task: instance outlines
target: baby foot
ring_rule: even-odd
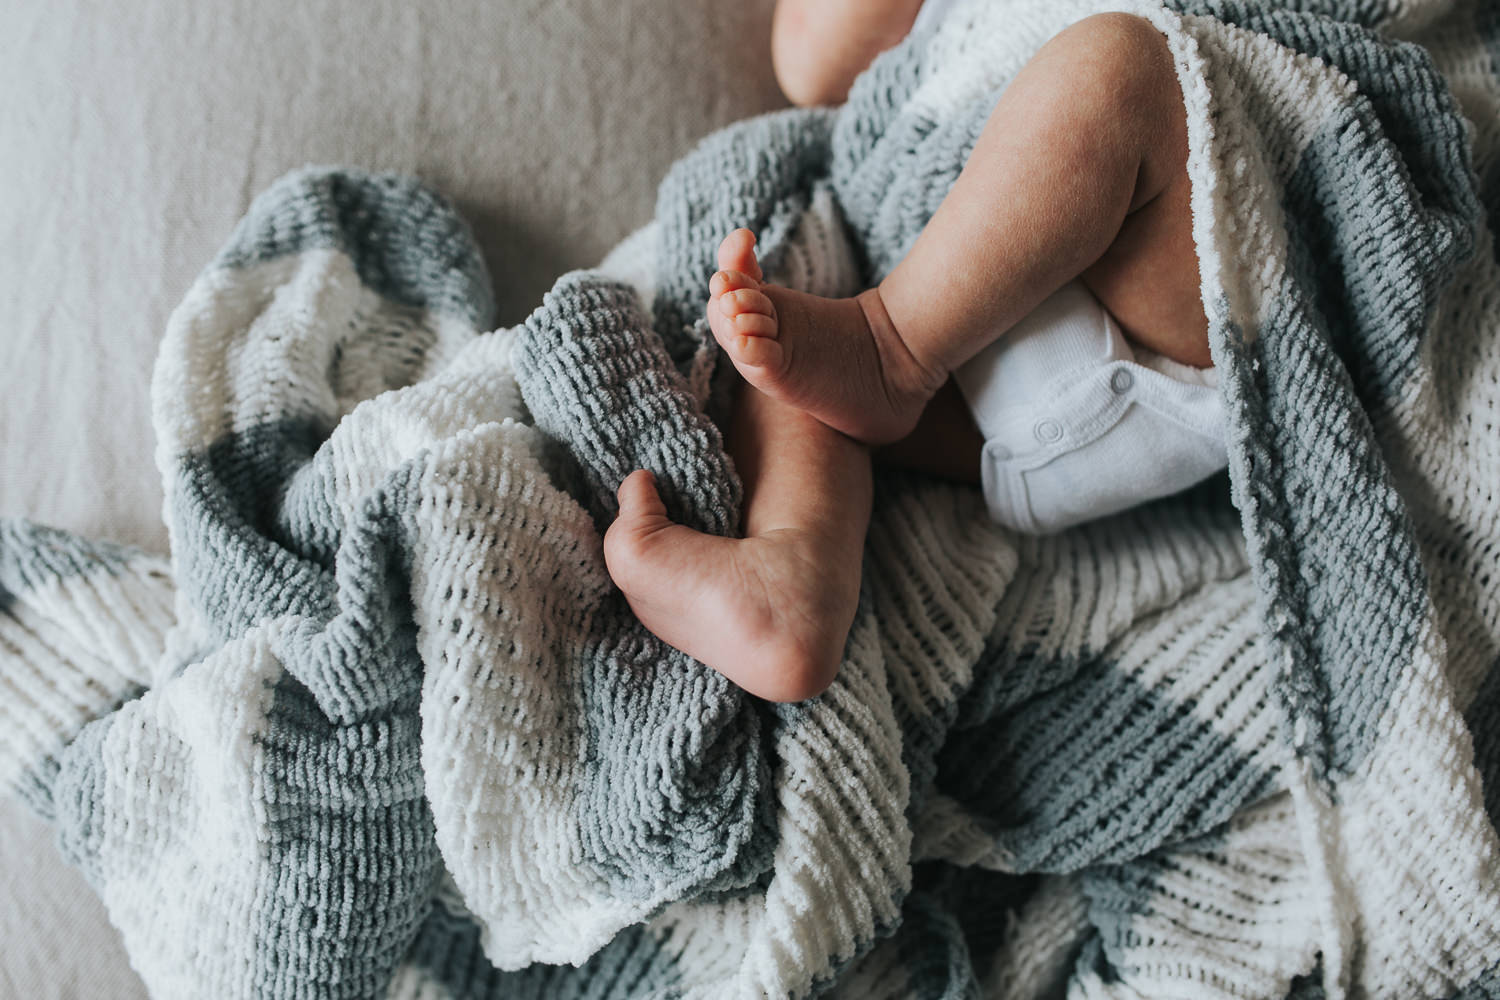
[[[876,288],[852,298],[829,299],[765,283],[754,252],[755,234],[740,228],[724,239],[718,251],[719,270],[711,280],[707,314],[715,337],[746,381],[771,397],[810,413],[827,425],[867,444],[882,444],[901,439],[911,431],[926,404],[948,375],[922,363],[913,355],[890,320]]]
[[[621,511],[605,535],[604,550],[608,571],[641,622],[662,640],[719,671],[747,692],[772,701],[795,701],[820,695],[835,677],[858,601],[860,561],[832,551],[811,532],[787,528],[740,540],[709,535],[669,521],[649,471],[637,470],[617,490]]]

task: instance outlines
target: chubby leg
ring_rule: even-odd
[[[745,484],[745,538],[733,539],[704,534],[668,520],[649,471],[634,471],[619,487],[620,514],[604,538],[607,568],[641,622],[661,639],[716,669],[750,693],[774,701],[795,701],[821,694],[835,676],[858,602],[863,542],[870,516],[872,489],[869,450],[808,415],[745,385],[741,385],[727,444]]]
[[[880,53],[896,44],[910,31],[923,0],[777,0],[771,31],[772,66],[783,92],[792,103],[804,106],[843,102],[856,76]]]
[[[1210,362],[1188,203],[1186,115],[1167,43],[1150,23],[1129,14],[1100,14],[1076,23],[1045,44],[1002,93],[958,179],[905,258],[878,286],[852,299],[828,300],[763,283],[755,266],[752,235],[740,230],[725,239],[707,313],[717,339],[749,382],[862,441],[881,444],[905,437],[949,373],[1005,331],[1066,281],[1080,276],[1133,339],[1176,361],[1202,366]]]
[[[961,175],[908,254],[878,288],[888,310],[912,352],[928,364],[951,372],[1068,280],[1080,276],[1132,338],[1183,364],[1210,364],[1188,199],[1186,114],[1167,41],[1148,21],[1126,14],[1100,14],[1077,23],[1047,43],[1002,93]]]

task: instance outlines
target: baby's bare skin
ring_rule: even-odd
[[[772,701],[797,701],[820,694],[834,678],[858,601],[863,539],[869,520],[872,489],[869,450],[817,420],[746,385],[740,385],[726,441],[745,488],[744,539],[707,535],[669,521],[649,471],[634,471],[618,488],[620,512],[603,539],[607,568],[642,623],[666,642],[720,671],[745,690]],[[726,239],[717,259],[722,269],[755,269],[748,247]]]
[[[812,413],[828,425],[868,444],[886,444],[910,434],[928,402],[956,368],[991,343],[1069,279],[1080,276],[1133,340],[1185,365],[1208,366],[1207,320],[1201,305],[1188,199],[1185,114],[1166,41],[1149,23],[1130,15],[1099,15],[1069,28],[1044,46],[1004,91],[956,183],[904,259],[879,285],[853,298],[827,299],[764,283],[759,268],[721,270],[712,280],[708,316],[716,338],[746,380],[771,396]],[[750,253],[754,234],[739,229],[724,242],[733,254]]]
[[[712,277],[707,314],[715,337],[746,381],[772,397],[815,416],[825,424],[870,445],[893,442],[910,435],[929,400],[948,377],[948,372],[926,367],[910,353],[887,313],[877,289],[852,298],[828,299],[764,282],[753,251],[755,237],[749,229],[731,232],[719,249],[721,270]]]
[[[1185,112],[1166,40],[1143,19],[1112,13],[1091,17],[1065,30],[1041,49],[1003,92],[954,187],[900,264],[876,287],[849,299],[825,299],[766,283],[755,257],[753,233],[736,229],[722,243],[706,309],[716,338],[744,378],[727,444],[746,484],[745,539],[707,536],[669,521],[646,472],[636,471],[619,487],[620,516],[604,538],[609,571],[644,624],[663,639],[715,668],[751,693],[775,700],[798,700],[821,693],[836,674],[858,598],[861,551],[871,500],[869,444],[900,441],[899,453],[938,469],[949,467],[955,441],[978,463],[978,435],[949,394],[938,395],[951,373],[1071,278],[1083,280],[1132,340],[1185,365],[1210,365],[1188,201]]]
[[[745,486],[745,538],[735,539],[708,535],[669,521],[649,471],[637,470],[618,488],[619,515],[604,537],[607,568],[642,623],[666,642],[711,666],[752,694],[773,701],[798,701],[820,694],[834,679],[858,602],[863,540],[869,521],[872,490],[869,450],[811,417],[741,384],[727,442]]]

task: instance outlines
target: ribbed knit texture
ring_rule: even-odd
[[[61,845],[95,884],[153,994],[189,998],[1052,997],[1481,996],[1500,985],[1500,568],[1500,282],[1490,221],[1500,217],[1500,19],[1483,4],[1320,2],[1314,12],[1229,0],[1139,6],[1169,38],[1187,103],[1194,226],[1213,350],[1230,419],[1230,478],[1051,538],[1019,538],[987,521],[978,492],[906,475],[879,474],[860,604],[837,680],[821,698],[786,707],[762,704],[642,629],[604,571],[601,543],[624,474],[651,467],[674,518],[714,533],[735,533],[743,496],[720,434],[727,370],[701,318],[718,240],[736,225],[754,226],[772,280],[834,296],[858,291],[898,262],[949,188],[1003,85],[1047,37],[1103,5],[1078,0],[958,0],[946,19],[877,59],[841,110],[780,112],[710,136],[662,182],[656,220],[595,271],[566,274],[522,326],[488,333],[492,298],[466,227],[442,199],[410,179],[317,168],[295,172],[264,193],[172,317],[152,385],[172,561],[20,522],[0,524],[0,780],[56,822]]]

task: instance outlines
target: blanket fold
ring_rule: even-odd
[[[1168,37],[1188,110],[1194,228],[1212,347],[1230,420],[1230,476],[1052,538],[1021,538],[989,522],[974,490],[880,471],[859,607],[835,685],[796,706],[763,704],[644,630],[605,573],[601,544],[624,475],[649,467],[675,520],[721,535],[738,531],[743,492],[720,433],[731,376],[702,320],[717,242],[736,225],[755,227],[767,278],[824,295],[851,295],[895,266],[953,183],[999,92],[1035,49],[1070,22],[1115,5],[1083,0],[958,0],[948,18],[879,57],[840,109],[778,112],[711,135],[663,179],[655,219],[594,270],[565,274],[522,326],[493,331],[491,287],[474,242],[451,206],[413,179],[323,167],[293,172],[261,195],[171,319],[151,386],[171,561],[20,521],[0,522],[0,780],[55,823],[62,848],[96,886],[146,985],[159,997],[1128,997],[1479,996],[1500,993],[1500,842],[1494,825],[1500,774],[1500,437],[1500,276],[1488,214],[1500,201],[1500,22],[1479,3],[1187,0],[1129,5]]]

